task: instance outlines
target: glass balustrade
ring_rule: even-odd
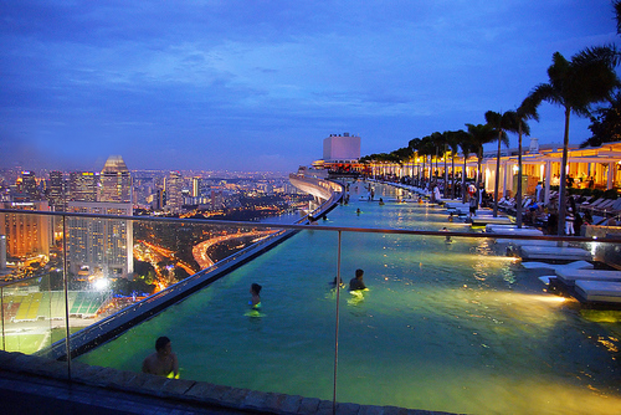
[[[498,412],[529,413],[535,404],[544,414],[586,405],[606,411],[621,402],[616,361],[621,337],[620,310],[582,305],[571,295],[587,300],[616,302],[597,287],[597,271],[613,271],[621,256],[621,243],[605,242],[606,235],[590,238],[525,237],[486,233],[460,222],[446,223],[447,215],[441,207],[389,201],[385,205],[356,203],[336,209],[327,220],[295,225],[194,220],[27,213],[52,222],[54,232],[47,259],[34,266],[23,261],[9,265],[12,274],[2,286],[2,350],[37,354],[137,372],[159,334],[169,336],[180,359],[182,378],[251,389],[359,403],[467,413]],[[565,246],[582,250],[588,259],[582,276],[595,284],[575,283],[577,276],[558,282],[569,261],[559,257],[554,263],[524,259],[515,255],[535,240],[538,246]],[[350,292],[348,286],[357,268],[363,269],[367,291]],[[251,308],[249,288],[253,281],[262,285],[260,310]],[[101,246],[83,252],[84,235],[100,236]],[[65,336],[71,334],[68,357]],[[340,276],[343,286],[333,284]]]

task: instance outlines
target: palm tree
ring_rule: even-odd
[[[438,171],[438,152],[440,147],[443,147],[444,143],[444,138],[441,132],[435,132],[430,135],[430,138],[433,144],[435,153],[435,173],[436,173],[434,177],[436,181],[438,179],[437,175]],[[431,155],[433,156],[433,152]]]
[[[457,155],[459,148],[461,142],[467,134],[462,130],[452,131],[447,132],[447,143],[450,148],[451,152],[451,166],[452,178],[451,195],[451,199],[455,199],[455,163],[455,159]]]
[[[430,136],[426,136],[421,139],[418,153],[423,156],[423,160],[422,179],[423,183],[426,178],[426,167],[427,157],[432,154],[435,148],[433,144]],[[430,176],[431,178],[431,173]],[[421,184],[422,186],[422,181]]]
[[[531,94],[536,101],[544,100],[564,108],[565,124],[563,150],[560,177],[558,234],[562,235],[564,231],[566,206],[566,172],[568,153],[570,115],[573,111],[577,116],[589,116],[591,105],[611,99],[611,94],[614,88],[619,86],[619,80],[614,69],[618,63],[619,55],[611,52],[611,47],[597,47],[588,49],[572,57],[572,61],[568,61],[558,52],[553,54],[553,63],[547,70],[549,82],[537,85]]]
[[[466,175],[467,160],[470,154],[476,151],[470,134],[462,130],[458,130],[461,132],[459,136],[459,146],[461,147],[463,156],[462,181],[462,203],[466,203],[466,193],[467,195],[466,186]]]
[[[613,5],[615,12],[615,17],[617,29],[617,34],[621,35],[621,1],[617,0],[615,0],[614,2],[613,0]]]
[[[515,111],[508,111],[502,114],[492,111],[486,111],[485,116],[486,122],[495,128],[498,133],[497,141],[498,143],[496,167],[493,216],[497,218],[498,206],[498,201],[500,170],[501,144],[505,144],[506,147],[510,146],[506,131],[515,132],[517,133],[519,127],[518,124],[517,115]],[[516,209],[520,210],[520,205],[518,205]]]
[[[482,178],[481,166],[483,157],[483,145],[492,142],[496,138],[497,132],[490,124],[479,124],[475,125],[471,124],[466,124],[474,152],[476,152],[478,160],[477,168],[476,187],[478,192]]]
[[[522,135],[530,135],[530,128],[526,121],[529,119],[539,120],[539,116],[537,112],[538,103],[535,98],[529,95],[522,103],[516,111],[519,124],[518,135],[518,180],[516,196],[516,206],[522,206],[522,195],[523,191],[522,184],[523,169],[522,160]],[[518,208],[516,216],[516,224],[518,228],[522,228],[522,210]]]
[[[414,156],[414,157],[418,157],[421,144],[422,140],[419,138],[414,138],[408,142],[408,146],[411,150]],[[417,168],[417,181],[420,180],[420,170],[421,169]]]

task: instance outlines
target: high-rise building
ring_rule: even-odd
[[[112,155],[107,160],[101,173],[101,190],[99,200],[105,202],[132,203],[132,185],[130,173],[126,165],[121,156],[117,155]]]
[[[96,201],[97,199],[100,177],[99,173],[84,171],[80,172],[71,172],[69,180],[69,200],[76,201]]]
[[[192,178],[192,187],[191,196],[195,198],[200,197],[201,195],[200,187],[201,181],[200,177],[196,177]]]
[[[41,200],[41,196],[37,186],[36,177],[34,172],[28,171],[22,171],[18,185],[20,192],[25,195],[28,200],[34,201]]]
[[[341,162],[350,163],[356,161],[360,158],[360,151],[361,141],[360,137],[353,135],[351,137],[349,133],[344,133],[343,136],[335,134],[329,134],[331,135],[323,140],[323,160],[326,162]]]
[[[68,258],[70,271],[77,275],[80,271],[87,270],[92,275],[108,277],[126,277],[133,272],[133,225],[131,220],[72,217],[68,217],[67,221],[68,245]],[[72,201],[68,203],[68,212],[94,214],[132,216],[132,203],[104,202],[90,202]]]
[[[171,171],[165,181],[165,185],[166,207],[174,211],[179,211],[183,203],[183,197],[182,193],[183,185],[183,178],[179,171]]]
[[[6,249],[9,254],[15,257],[24,258],[40,255],[49,255],[52,238],[52,232],[51,217],[42,215],[11,213],[0,213],[0,234],[6,235]],[[4,209],[21,210],[46,211],[50,211],[47,201],[26,201],[22,202],[9,202],[1,204]]]
[[[49,173],[50,181],[47,194],[47,198],[51,208],[55,211],[66,211],[66,202],[67,198],[66,191],[66,183],[63,177],[63,173],[60,171],[52,171]]]

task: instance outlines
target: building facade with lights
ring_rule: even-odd
[[[14,257],[21,258],[27,258],[42,255],[49,256],[52,239],[52,222],[51,217],[42,215],[21,214],[15,213],[2,213],[0,216],[0,233],[6,236],[6,252]],[[50,211],[47,201],[25,201],[23,202],[5,202],[0,205],[4,209],[39,211]]]
[[[122,219],[110,219],[74,217],[68,216],[67,221],[68,245],[67,249],[70,272],[77,276],[81,271],[87,271],[89,275],[113,278],[128,277],[133,271],[133,226],[131,221]],[[68,212],[78,213],[123,216],[132,216],[132,203],[104,202],[88,202],[72,201],[68,203]]]
[[[590,187],[602,190],[621,188],[621,142],[605,143],[602,147],[581,149],[576,146],[569,146],[568,153],[567,176],[572,178],[572,186],[578,188]],[[540,145],[535,141],[525,148],[522,155],[524,194],[534,193],[536,185],[541,182],[545,190],[545,202],[547,203],[551,194],[551,187],[558,185],[562,160],[563,147],[559,144]],[[415,155],[412,159],[401,164],[389,162],[375,162],[368,165],[371,176],[416,177],[424,177],[428,179],[435,175],[436,169],[440,178],[456,176],[460,178],[464,171],[464,159],[457,153],[453,159],[449,151],[446,155],[432,156],[421,156]],[[518,149],[503,149],[500,160],[499,195],[514,195],[517,189],[518,161]],[[481,168],[484,188],[488,192],[494,192],[496,169],[496,151],[484,152]],[[473,181],[476,176],[478,159],[472,155],[465,161],[465,176]]]

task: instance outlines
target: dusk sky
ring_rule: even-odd
[[[322,157],[322,141],[332,133],[350,133],[360,135],[362,155],[391,151],[406,146],[409,140],[440,131],[463,129],[465,123],[484,123],[484,112],[514,110],[537,84],[548,81],[547,71],[557,50],[568,59],[583,48],[617,41],[613,9],[609,0],[564,0],[288,1],[248,0],[144,1],[0,0],[0,167],[101,170],[108,155],[120,154],[130,169],[258,170],[291,172]],[[541,122],[531,122],[532,135],[542,143],[562,143],[563,111],[545,102],[540,108]],[[588,121],[572,115],[570,141],[578,144],[590,136]]]

